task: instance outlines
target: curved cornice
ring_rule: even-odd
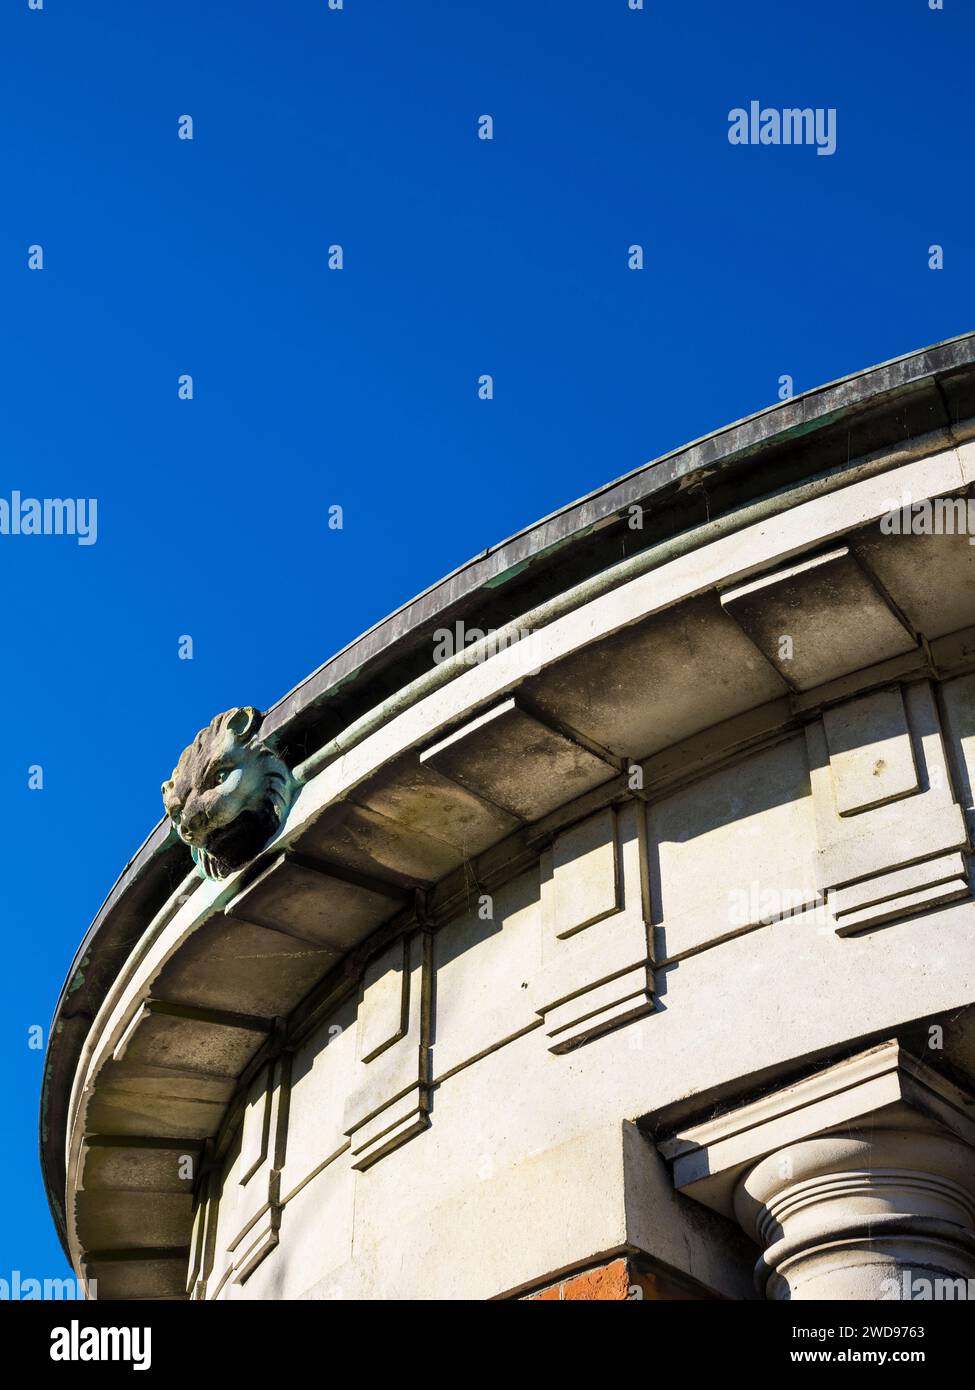
[[[496,627],[603,571],[619,558],[623,535],[629,556],[691,531],[705,521],[732,515],[757,499],[847,466],[898,441],[950,429],[955,422],[975,415],[975,335],[967,335],[851,376],[770,408],[664,456],[555,513],[469,562],[365,633],[286,695],[268,712],[262,731],[292,765],[309,758],[341,730],[431,669],[431,632],[462,615],[469,626]],[[57,1004],[46,1061],[41,1120],[41,1150],[45,1181],[63,1243],[64,1131],[71,1085],[89,1028],[124,960],[191,867],[187,850],[161,822],[127,864],[80,946]],[[631,507],[644,510],[645,529],[634,533],[626,523]]]

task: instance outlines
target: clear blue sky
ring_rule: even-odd
[[[217,711],[241,702],[265,707],[364,629],[484,547],[666,450],[773,402],[786,372],[799,391],[973,328],[972,59],[975,21],[965,0],[932,13],[926,0],[646,0],[642,13],[617,0],[348,0],[335,12],[322,0],[43,0],[5,0],[0,17],[2,410],[0,495],[98,498],[98,541],[0,535],[5,732],[0,747],[4,856],[0,908],[8,945],[2,976],[5,1186],[0,1271],[55,1278],[65,1268],[44,1199],[35,1149],[42,1053],[27,1048],[30,1025],[47,1026],[71,956],[119,871],[161,814],[159,785],[188,739]],[[835,107],[838,149],[731,146],[727,113],[755,99],[767,107]],[[646,246],[646,269],[626,268],[630,244]],[[326,270],[329,244],[344,246],[345,269]],[[494,141],[475,138],[479,115],[494,116]],[[494,375],[495,400],[477,399],[480,374]],[[193,374],[194,400],[177,399],[179,374]],[[44,246],[44,270],[27,269],[27,247]],[[327,529],[331,504],[344,506],[345,530]],[[944,246],[945,269],[928,269],[930,244]],[[193,142],[176,138],[182,114],[194,117]],[[177,659],[180,635],[194,637],[194,660]],[[32,764],[43,766],[43,790],[27,789]]]

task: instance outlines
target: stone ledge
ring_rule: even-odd
[[[726,1216],[734,1217],[734,1189],[744,1170],[781,1148],[865,1117],[887,1113],[892,1119],[908,1109],[938,1123],[975,1147],[975,1105],[969,1095],[903,1049],[897,1041],[890,1041],[850,1058],[751,1103],[658,1141],[658,1150],[672,1165],[675,1188]]]

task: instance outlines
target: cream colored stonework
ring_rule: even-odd
[[[975,1000],[975,911],[968,883],[975,747],[975,616],[972,548],[911,535],[902,552],[877,540],[887,499],[959,491],[972,464],[941,436],[851,463],[846,485],[798,494],[775,521],[751,520],[584,599],[516,644],[432,687],[308,776],[273,842],[246,867],[218,881],[189,882],[150,923],[103,1002],[77,1066],[67,1137],[68,1237],[76,1267],[98,1278],[101,1293],[225,1299],[514,1297],[615,1252],[636,1252],[711,1296],[870,1298],[917,1260],[974,1275],[971,1099],[939,1074],[975,1072],[975,1041],[943,1022]],[[104,1162],[111,1145],[149,1176],[136,1201]],[[160,1153],[192,1156],[193,1178],[179,1185]]]

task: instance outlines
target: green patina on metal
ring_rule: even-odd
[[[252,705],[230,709],[214,717],[180,756],[171,778],[162,784],[163,803],[180,839],[188,845],[200,875],[211,880],[225,878],[253,857],[277,831],[291,807],[297,786],[287,765],[258,736],[264,715]]]
[[[50,1041],[45,1059],[45,1065],[41,1091],[40,1120],[41,1142],[46,1144],[49,1132],[48,1119],[49,1104],[50,1096],[49,1091],[51,1078],[52,1064]],[[60,1022],[55,1029],[56,1034],[60,1032]]]
[[[822,429],[840,418],[843,413],[839,411],[834,411],[811,419],[802,421],[784,431],[779,438],[786,439],[803,436]]]
[[[86,954],[80,964],[67,989],[67,993],[69,996],[81,988],[85,980],[84,970],[90,963],[90,956]]]
[[[523,572],[531,563],[530,558],[519,562],[501,573],[486,580],[482,587],[486,589],[493,589],[503,585]]]
[[[363,673],[364,666],[359,666],[345,675],[340,680],[336,681],[330,689],[335,690],[340,690],[358,681]]]
[[[576,542],[596,530],[594,525],[590,524],[556,541],[527,558],[506,569],[499,574],[485,580],[481,587],[490,590],[500,587],[524,572],[529,566],[537,564],[540,560],[565,547]]]
[[[359,681],[365,672],[367,662],[348,672],[308,702],[308,708],[320,709],[325,706],[348,687]],[[278,752],[287,740],[287,725],[284,725],[269,735],[266,741],[268,746]],[[292,693],[293,697],[308,683],[303,681]]]

